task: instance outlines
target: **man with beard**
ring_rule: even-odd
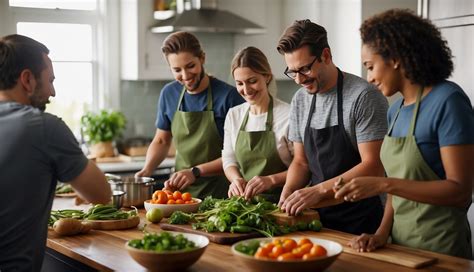
[[[304,209],[314,207],[325,200],[334,199],[333,186],[340,177],[347,181],[359,176],[382,176],[384,172],[379,156],[382,141],[387,130],[386,115],[388,103],[381,93],[366,81],[354,75],[339,70],[332,61],[332,55],[327,39],[327,33],[324,28],[308,20],[301,20],[288,27],[280,39],[277,49],[284,56],[287,67],[284,73],[302,87],[294,96],[291,104],[289,138],[294,144],[294,158],[289,168],[285,185],[278,205],[290,215],[298,214]],[[351,199],[341,200],[336,205],[317,209],[325,227],[355,234],[376,230],[382,217],[383,209],[379,195],[355,202]]]
[[[206,74],[204,69],[205,55],[197,38],[188,32],[177,32],[168,36],[163,43],[162,51],[176,80],[163,87],[159,100],[155,136],[147,151],[145,166],[135,176],[150,176],[167,155],[172,140],[176,149],[176,171],[165,183],[166,189],[190,192],[193,197],[204,198],[209,195],[221,198],[226,197],[229,183],[223,174],[221,152],[223,145],[223,126],[228,109],[245,102],[234,87]]]
[[[52,63],[48,56],[49,50],[42,44],[30,38],[19,35],[10,35],[0,39],[0,138],[2,142],[0,149],[0,190],[2,194],[0,201],[0,271],[40,271],[46,246],[47,227],[56,185],[58,180],[69,183],[81,197],[93,203],[106,203],[110,201],[111,191],[102,172],[85,157],[71,131],[60,118],[44,112],[50,96],[54,96],[55,92],[53,84],[54,78]]]

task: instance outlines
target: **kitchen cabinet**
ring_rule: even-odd
[[[151,33],[150,28],[156,22],[153,16],[153,0],[121,0],[121,5],[120,9],[121,19],[121,78],[125,80],[169,80],[173,78],[170,70],[166,61],[162,56],[161,49],[161,45],[168,34],[161,34]]]

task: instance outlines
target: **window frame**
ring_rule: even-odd
[[[97,0],[97,8],[93,10],[48,9],[38,8],[14,7],[9,5],[9,0],[0,0],[0,19],[0,24],[3,28],[0,26],[0,37],[17,32],[17,22],[56,23],[86,24],[91,25],[92,33],[92,89],[92,101],[91,110],[96,111],[102,108],[110,108],[115,109],[119,108],[120,102],[120,80],[119,43],[119,1],[109,0]]]

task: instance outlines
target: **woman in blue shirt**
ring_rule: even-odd
[[[429,21],[421,18],[406,10],[390,10],[365,20],[360,29],[363,43],[362,52],[362,61],[368,72],[367,76],[369,81],[377,86],[385,96],[391,96],[398,92],[403,96],[392,105],[388,113],[389,129],[381,149],[381,159],[388,178],[362,177],[353,179],[336,192],[336,198],[343,198],[347,201],[355,201],[382,193],[387,193],[387,201],[382,222],[375,234],[364,234],[355,238],[348,244],[360,252],[373,250],[384,245],[391,235],[392,243],[472,259],[470,229],[466,214],[471,203],[472,185],[474,178],[474,113],[468,97],[458,85],[446,80],[453,71],[452,55],[446,41],[442,39],[440,31]]]

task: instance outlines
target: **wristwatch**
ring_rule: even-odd
[[[197,167],[193,167],[191,168],[192,174],[193,174],[195,178],[199,178],[201,175],[201,170]]]

